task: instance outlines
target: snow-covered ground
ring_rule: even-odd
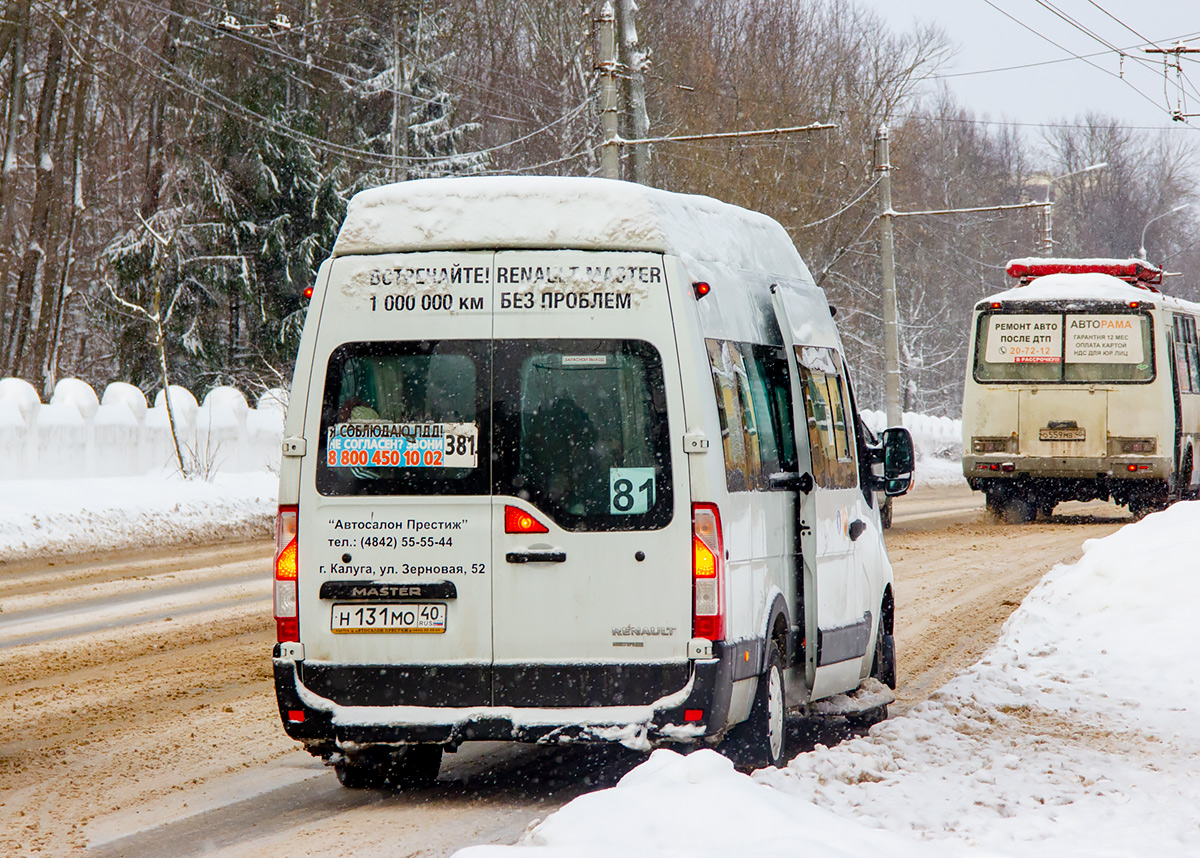
[[[615,787],[578,798],[530,830],[519,847],[472,847],[461,858],[500,858],[515,848],[560,858],[653,856],[862,855],[876,852],[896,856],[1200,856],[1200,670],[1197,670],[1195,606],[1200,603],[1200,502],[1184,503],[1084,545],[1084,555],[1075,565],[1055,567],[1009,619],[998,643],[974,666],[910,712],[874,727],[868,736],[800,755],[786,768],[742,776],[712,750],[683,755],[659,750]],[[237,536],[268,535],[275,505],[276,478],[271,474],[219,474],[212,482],[165,477],[0,482],[0,560]]]
[[[478,847],[462,850],[458,858],[511,858],[515,848],[558,858],[631,858],[638,856],[864,856],[1088,856],[1200,856],[1200,679],[1195,646],[1200,586],[1195,557],[1200,556],[1200,502],[1178,504],[1101,540],[1089,540],[1079,563],[1054,568],[1014,612],[997,643],[979,662],[909,713],[878,725],[865,737],[800,755],[786,768],[741,775],[718,753],[658,751],[614,787],[578,798],[530,830],[519,847]]]
[[[269,536],[273,529],[279,477],[265,471],[256,473],[216,474],[211,482],[165,474],[121,478],[13,480],[0,482],[0,563],[59,554],[79,554],[144,546]]]

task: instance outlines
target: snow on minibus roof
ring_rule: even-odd
[[[480,249],[562,249],[651,251],[700,260],[719,261],[737,268],[764,271],[810,279],[805,266],[784,228],[768,216],[703,196],[678,194],[623,181],[578,177],[464,177],[407,181],[363,191],[353,197],[333,250],[333,256],[420,251]]]

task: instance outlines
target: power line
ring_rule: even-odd
[[[1160,107],[1157,101],[1148,96],[1130,82],[1123,77],[1105,69],[1048,37],[1035,28],[1029,25],[1002,9],[990,0],[983,0],[983,2],[1021,27],[1068,54],[1107,75],[1118,78],[1144,99],[1156,107]],[[1041,5],[1045,5],[1042,0],[1037,0]]]
[[[1135,55],[1127,54],[1122,50],[1090,28],[1085,26],[1076,19],[1063,11],[1048,0],[1034,0],[1040,5],[1088,36],[1104,45],[1121,56],[1122,60],[1127,57],[1147,68],[1151,67],[1151,63]],[[1144,39],[1145,43],[1154,44],[1152,40],[1146,39],[1130,27],[1114,17],[1097,4],[1089,0],[1091,4],[1140,38]],[[1164,98],[1169,112],[1170,110],[1170,99],[1166,92],[1168,80],[1164,73]],[[1182,93],[1182,70],[1180,69],[1181,82],[1176,85]],[[1182,111],[1175,111],[1174,115]]]

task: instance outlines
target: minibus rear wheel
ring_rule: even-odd
[[[766,658],[767,669],[759,678],[750,717],[729,732],[725,745],[726,753],[738,768],[746,771],[769,766],[781,767],[787,763],[787,722],[785,702],[786,697],[781,656],[777,645],[773,640],[768,642]]]
[[[895,690],[897,672],[895,642],[894,635],[885,633],[881,626],[877,634],[875,653],[871,672],[871,676],[877,679],[891,689]]]

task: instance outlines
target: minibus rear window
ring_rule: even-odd
[[[668,427],[661,358],[648,342],[625,340],[513,340],[496,342],[495,405],[496,493],[524,498],[566,529],[583,531],[656,529],[670,523],[673,506]]]
[[[985,313],[979,317],[974,358],[974,377],[979,382],[1052,383],[1146,383],[1155,377],[1151,318],[1143,313],[1097,313]]]
[[[329,358],[323,404],[316,488],[325,495],[382,494],[487,494],[489,489],[489,410],[490,344],[485,341],[421,341],[401,342],[348,343],[337,348]]]

